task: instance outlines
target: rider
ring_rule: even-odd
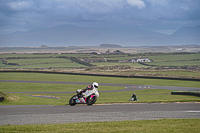
[[[76,90],[79,92],[79,96],[82,97],[81,95],[82,93],[84,97],[86,97],[88,96],[84,93],[88,90],[98,89],[98,83],[97,82],[93,82],[93,83],[85,88],[86,89],[80,90]]]
[[[137,98],[136,94],[134,92],[130,100],[128,101],[139,101]]]

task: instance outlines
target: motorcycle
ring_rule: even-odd
[[[94,88],[93,90],[88,90],[82,93],[81,90],[77,90],[76,92],[77,94],[71,97],[71,99],[69,101],[69,105],[72,106],[73,106],[77,104],[87,104],[88,106],[92,105],[96,102],[97,98],[98,97],[99,97],[98,89]]]

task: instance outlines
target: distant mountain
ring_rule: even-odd
[[[171,35],[168,35],[150,31],[146,30],[142,30],[136,27],[118,28],[95,29],[87,28],[83,28],[78,26],[72,25],[63,25],[45,29],[38,29],[32,30],[25,32],[16,32],[12,34],[0,36],[0,47],[26,47],[47,46],[55,46],[53,47],[60,46],[96,46],[102,44],[118,44],[122,46],[141,46],[169,45],[200,44],[200,26],[190,27],[183,27],[178,30]]]
[[[117,44],[100,44],[99,47],[110,48],[120,48],[123,47]]]
[[[174,37],[200,37],[200,25],[196,26],[190,27],[182,27],[171,35]]]
[[[143,46],[153,46],[170,45],[185,45],[196,44],[200,44],[200,25],[196,26],[188,27],[182,27],[175,32],[171,35],[167,36],[158,36],[150,37],[144,36],[146,37],[140,37],[128,40],[124,44],[130,45]]]
[[[190,44],[200,44],[200,25],[196,26],[188,27],[182,27],[171,35],[170,38],[173,42],[174,43],[176,43],[177,45],[177,43],[185,45]]]

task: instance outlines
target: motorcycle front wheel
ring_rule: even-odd
[[[71,98],[69,101],[69,105],[72,106],[76,105],[76,100],[75,102],[76,98],[75,100],[76,95],[75,95],[72,97]]]
[[[87,105],[89,105],[89,106],[94,104],[96,102],[97,98],[95,95],[92,99],[91,96],[89,96],[86,101]]]

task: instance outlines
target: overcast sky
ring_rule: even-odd
[[[0,0],[0,34],[7,34],[12,33],[16,31],[25,31],[37,28],[47,28],[67,24],[72,24],[83,27],[102,28],[114,27],[116,26],[125,27],[136,26],[142,29],[146,29],[160,32],[170,34],[182,26],[195,26],[200,24],[200,0]]]

